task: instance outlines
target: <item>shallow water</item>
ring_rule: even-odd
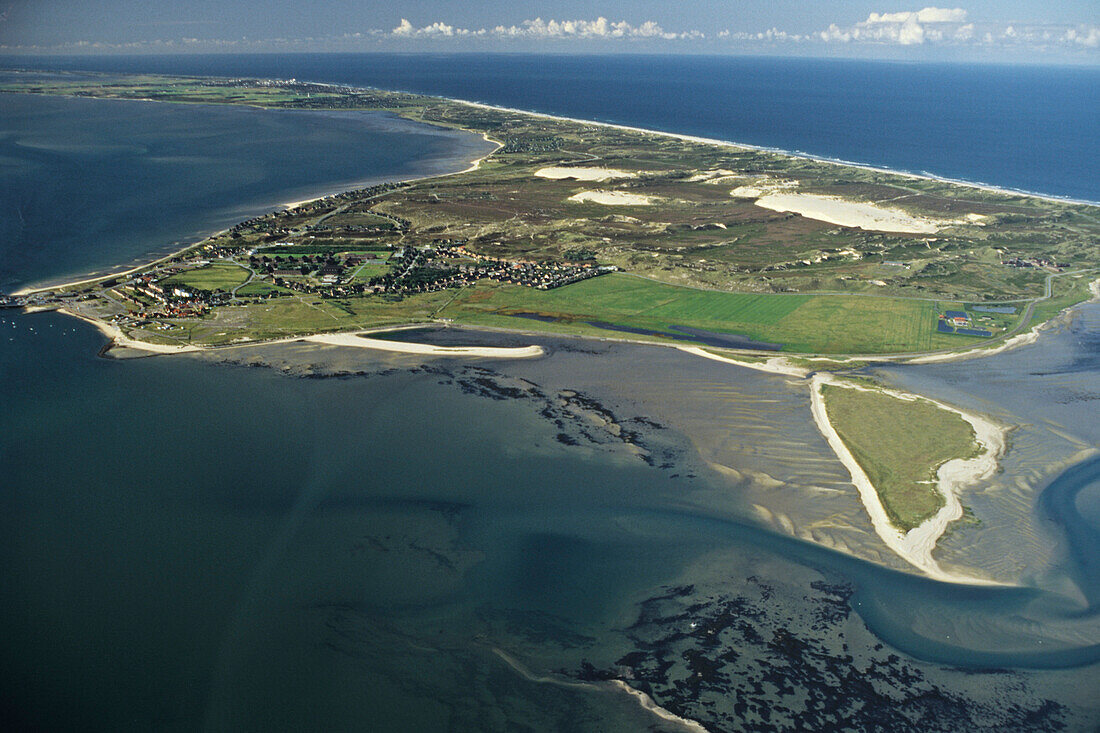
[[[477,136],[413,123],[382,112],[316,112],[7,94],[0,97],[0,289],[10,291],[22,286],[120,269],[176,249],[244,219],[291,202],[379,182],[452,172],[493,149]]]
[[[231,727],[312,724],[327,728],[499,730],[512,725],[629,731],[650,721],[625,694],[526,680],[492,651],[501,648],[537,677],[590,682],[606,674],[635,676],[661,704],[724,728],[737,698],[775,707],[777,719],[807,712],[753,682],[762,673],[826,698],[836,715],[851,692],[828,681],[872,662],[882,673],[862,695],[870,711],[888,697],[924,689],[952,711],[962,728],[975,712],[996,717],[995,692],[1010,683],[1021,709],[1039,710],[1037,729],[1062,716],[1078,725],[1096,714],[1063,680],[1098,681],[1100,651],[1065,631],[1081,625],[1081,607],[1043,591],[953,588],[892,571],[767,529],[749,506],[753,482],[735,483],[696,457],[693,438],[715,426],[685,422],[659,375],[684,392],[710,382],[724,397],[700,396],[742,434],[719,452],[744,472],[779,471],[797,451],[808,461],[819,449],[808,436],[772,443],[756,432],[798,420],[798,387],[778,378],[699,359],[665,348],[546,338],[549,358],[522,362],[438,362],[297,344],[231,352],[237,362],[271,364],[252,369],[214,363],[225,356],[112,360],[94,357],[102,337],[84,325],[53,314],[0,319],[7,425],[0,442],[4,481],[0,560],[6,580],[0,609],[3,700],[17,720],[52,727],[79,719],[87,729]],[[779,477],[796,488],[839,473],[820,452],[821,472],[806,465]],[[691,695],[673,684],[699,654],[715,662]],[[772,646],[775,633],[816,649],[812,668],[791,668],[793,648]],[[956,673],[940,665],[1034,667],[1035,671]],[[1032,637],[1018,635],[1021,617]]]
[[[363,730],[675,729],[601,681],[625,678],[670,710],[718,729],[925,729],[929,717],[950,728],[1094,729],[1100,717],[1093,691],[1100,685],[1096,603],[1100,492],[1095,463],[1058,473],[1099,438],[1091,416],[1096,377],[1096,311],[1090,307],[1035,348],[962,364],[876,368],[883,379],[1016,424],[1004,473],[964,498],[984,523],[954,529],[945,542],[946,559],[1023,579],[1022,588],[964,588],[917,579],[880,547],[847,477],[810,420],[806,384],[689,356],[673,349],[587,340],[447,330],[405,336],[454,343],[545,344],[547,358],[512,362],[437,360],[303,344],[121,361],[95,357],[103,337],[82,323],[51,314],[0,317],[0,373],[6,430],[0,432],[0,624],[0,714],[18,727],[149,730],[308,728]],[[15,147],[70,161],[131,154],[122,148]],[[75,259],[30,250],[24,264],[50,278]],[[83,253],[95,267],[137,254],[136,240]],[[465,138],[439,140],[440,161],[463,156]],[[359,118],[335,122],[351,136],[361,129]],[[147,230],[172,237],[169,218]]]

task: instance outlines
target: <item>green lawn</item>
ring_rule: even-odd
[[[936,334],[936,303],[927,300],[845,295],[723,293],[669,285],[615,273],[549,291],[539,291],[524,287],[492,284],[469,289],[440,315],[464,322],[517,328],[564,331],[608,336],[610,332],[589,326],[583,321],[596,320],[663,331],[674,325],[738,334],[757,340],[782,344],[785,351],[800,353],[893,353],[965,346],[964,338]],[[529,312],[560,318],[565,322],[541,325],[537,321],[516,319],[508,313]]]
[[[905,401],[878,391],[871,392],[843,387],[824,385],[823,394],[829,420],[875,487],[890,519],[898,527],[907,531],[935,514],[945,502],[934,483],[937,468],[950,459],[973,457],[979,450],[972,427],[958,415],[925,400]]]
[[[228,291],[248,280],[250,274],[248,270],[238,265],[222,262],[214,262],[207,266],[179,273],[168,278],[163,282],[168,285],[207,291],[220,290]]]

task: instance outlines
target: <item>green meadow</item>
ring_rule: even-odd
[[[666,331],[673,325],[741,335],[756,340],[782,344],[783,351],[799,353],[898,353],[959,347],[965,339],[936,333],[937,303],[924,300],[839,294],[755,294],[718,292],[665,284],[621,274],[610,274],[546,292],[518,286],[491,284],[465,290],[438,315],[465,323],[608,336],[611,332],[588,325],[585,321],[603,321],[619,325]],[[532,313],[561,320],[553,324],[513,317],[517,313]],[[633,339],[634,334],[619,334]]]

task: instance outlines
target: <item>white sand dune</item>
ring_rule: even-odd
[[[303,340],[313,343],[328,345],[345,346],[411,354],[441,356],[462,356],[500,358],[530,358],[542,356],[544,352],[541,346],[535,345],[524,347],[498,347],[444,346],[366,338],[356,333],[336,333],[334,334],[319,334],[306,337]]]
[[[841,226],[877,231],[923,234],[935,233],[944,227],[953,225],[958,222],[918,217],[900,210],[885,208],[872,203],[848,201],[840,198],[813,194],[787,192],[783,193],[766,193],[755,201],[756,205],[773,211],[795,213],[805,217]],[[746,187],[739,187],[732,195],[748,195]]]
[[[945,504],[937,514],[905,533],[891,523],[874,486],[828,419],[821,388],[826,384],[867,391],[879,391],[899,399],[914,400],[919,396],[884,388],[871,388],[837,380],[832,375],[817,373],[811,378],[811,408],[816,425],[850,474],[877,534],[890,549],[931,578],[945,582],[984,585],[995,584],[990,580],[945,571],[932,556],[936,544],[950,523],[962,517],[963,509],[958,497],[959,489],[992,475],[1005,448],[1004,430],[990,421],[941,402],[922,397],[941,408],[958,414],[973,427],[976,439],[985,449],[981,456],[970,459],[955,459],[942,464],[937,474],[937,487],[945,499]]]
[[[653,205],[657,199],[649,196],[618,191],[584,191],[571,196],[568,200],[580,203],[587,202],[613,206],[634,205]]]
[[[591,167],[564,167],[555,166],[543,168],[535,172],[535,176],[555,180],[574,179],[574,180],[599,182],[622,178],[631,178],[636,177],[636,173],[607,168]]]

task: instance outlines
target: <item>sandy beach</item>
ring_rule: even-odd
[[[353,347],[400,353],[436,356],[450,356],[500,358],[535,358],[545,354],[541,346],[535,345],[524,347],[486,347],[464,346],[444,346],[366,338],[362,335],[364,332],[349,333],[323,334],[308,336],[300,339],[308,342],[326,345]]]
[[[810,370],[793,365],[783,357],[772,357],[763,362],[756,362],[744,361],[725,357],[708,351],[700,347],[690,346],[677,346],[676,348],[684,352],[712,360],[737,366],[764,372],[800,378],[806,378],[811,374]]]
[[[848,161],[839,160],[776,148],[753,145],[718,139],[660,131],[633,126],[535,112],[514,108],[476,102],[455,98],[445,98],[450,101],[462,103],[473,107],[522,114],[543,119],[566,121],[581,124],[634,132],[715,146],[770,153],[837,166],[893,175],[913,180],[926,180],[947,183],[967,188],[1012,196],[1023,196],[1042,200],[1092,205],[1100,205],[1094,201],[1047,195],[938,176],[901,171]]]
[[[989,580],[946,571],[932,557],[936,544],[950,523],[962,517],[963,509],[958,497],[959,491],[969,485],[992,475],[1005,448],[1004,429],[985,419],[938,401],[886,388],[871,388],[840,381],[830,375],[817,373],[811,379],[811,408],[815,423],[839,459],[849,471],[877,534],[890,549],[930,578],[945,582],[984,585],[997,584]],[[946,502],[937,514],[908,532],[903,532],[891,523],[874,486],[842,440],[829,420],[825,407],[822,387],[826,384],[867,391],[879,391],[894,397],[907,400],[926,399],[941,408],[956,413],[973,427],[976,439],[985,449],[981,455],[970,459],[957,459],[944,463],[937,472],[937,487]]]
[[[120,328],[107,322],[88,317],[64,308],[59,308],[55,312],[77,318],[94,326],[104,335],[112,341],[115,346],[129,348],[159,354],[169,354],[199,351],[200,347],[189,345],[170,345],[154,344],[136,340],[125,335]]]

